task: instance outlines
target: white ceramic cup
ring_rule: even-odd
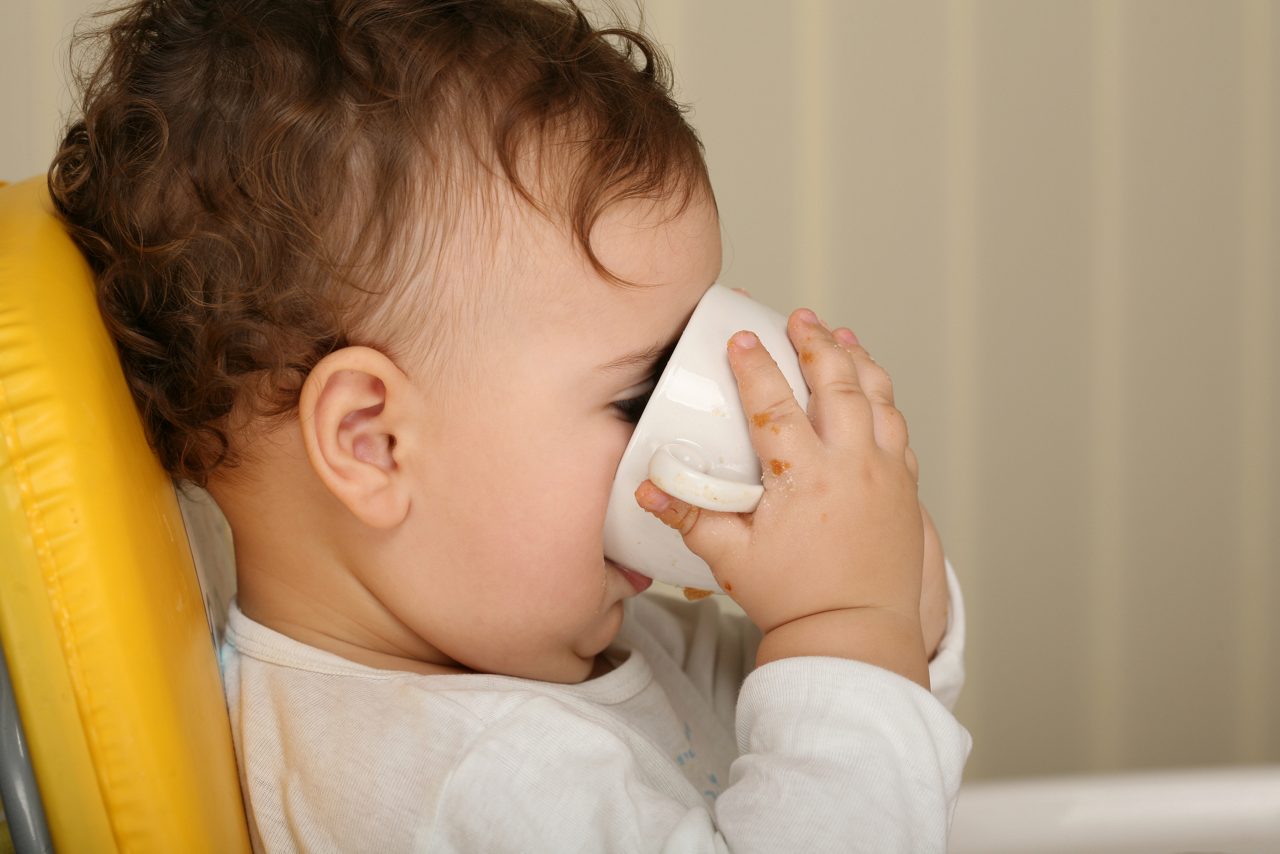
[[[753,512],[763,494],[761,461],[754,450],[727,351],[730,336],[743,329],[754,332],[777,363],[802,409],[807,409],[809,395],[796,352],[786,332],[787,319],[770,308],[717,283],[706,292],[692,314],[639,419],[615,475],[604,526],[604,556],[617,565],[670,584],[723,593],[707,564],[686,547],[680,534],[640,507],[633,494],[646,477],[671,496],[704,509],[731,512]]]

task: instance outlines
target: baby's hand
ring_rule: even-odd
[[[687,546],[707,562],[720,585],[765,635],[757,663],[793,655],[834,655],[871,661],[928,685],[920,618],[923,523],[917,495],[917,472],[904,418],[894,405],[891,380],[846,328],[829,332],[804,308],[792,314],[787,326],[811,394],[807,417],[771,356],[751,333],[737,333],[730,342],[729,356],[763,472],[764,495],[753,514],[722,513],[696,508],[664,494],[648,480],[635,493],[640,504],[681,533]]]

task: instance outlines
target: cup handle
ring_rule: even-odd
[[[712,466],[700,449],[690,444],[676,442],[659,446],[650,459],[648,475],[651,481],[666,493],[687,503],[706,509],[724,512],[750,512],[755,511],[765,488],[759,483],[744,483],[709,475]]]

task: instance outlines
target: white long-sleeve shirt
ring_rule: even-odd
[[[791,657],[753,669],[760,632],[741,616],[723,615],[715,601],[686,602],[650,594],[626,600],[622,630],[605,654],[616,668],[600,677],[573,686],[484,674],[430,676],[370,668],[297,642],[249,619],[232,604],[223,648],[224,680],[253,844],[259,851],[604,852],[709,852],[942,851],[972,738],[950,713],[963,681],[964,609],[951,564],[946,565],[951,601],[947,632],[930,666],[932,692],[895,673],[861,662],[832,657]]]

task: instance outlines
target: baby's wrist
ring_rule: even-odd
[[[756,667],[788,657],[829,656],[861,661],[895,672],[929,689],[928,661],[919,617],[885,608],[867,607],[831,610],[810,615],[775,627],[763,636],[757,653]]]

